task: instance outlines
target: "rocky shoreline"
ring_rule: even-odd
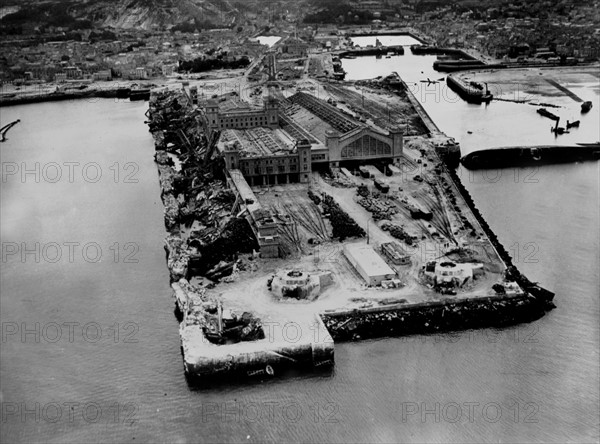
[[[258,248],[251,229],[245,218],[232,216],[235,197],[226,186],[219,158],[213,158],[210,151],[211,143],[206,137],[183,90],[172,91],[156,91],[151,95],[147,123],[155,141],[155,160],[158,169],[162,200],[164,207],[164,221],[168,235],[165,239],[166,258],[175,301],[175,312],[180,322],[181,337],[185,335],[186,328],[197,326],[206,331],[214,327],[220,302],[217,298],[207,296],[207,290],[215,286],[218,281],[250,266],[247,262],[237,256],[242,253],[251,253]],[[262,330],[260,320],[245,311],[239,324],[248,328],[241,330],[238,339],[242,341],[250,341],[260,337]]]

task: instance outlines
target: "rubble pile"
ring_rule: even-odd
[[[168,265],[173,283],[184,277],[207,273],[209,278],[217,280],[231,274],[238,252],[252,252],[257,246],[249,224],[244,218],[235,218],[232,214],[235,197],[220,178],[218,161],[210,159],[209,152],[210,145],[203,133],[194,109],[190,107],[186,95],[181,91],[153,92],[150,102],[148,125],[156,141],[155,159],[160,173],[161,196],[164,206],[165,226],[171,235],[166,239],[165,248],[168,254]]]
[[[350,188],[355,187],[355,183],[349,178],[341,174],[337,174],[329,175],[327,174],[322,176],[323,180],[330,185],[334,187],[343,188]]]
[[[357,195],[363,197],[367,198],[370,194],[368,187],[364,184],[360,184],[357,188]]]
[[[183,91],[152,92],[147,122],[155,140],[155,159],[160,175],[161,196],[164,206],[165,225],[169,233],[164,244],[172,284],[182,340],[199,327],[207,340],[215,344],[221,344],[255,340],[264,338],[261,321],[249,312],[238,314],[222,307],[221,302],[214,297],[207,297],[207,289],[220,279],[231,279],[233,274],[251,268],[236,256],[241,252],[250,252],[258,248],[255,237],[247,220],[243,217],[237,218],[232,213],[235,202],[235,194],[224,185],[220,161],[211,158],[211,143],[207,140],[196,117],[196,111],[191,107]],[[201,274],[209,280],[207,285],[193,285],[187,279]]]
[[[165,240],[165,249],[167,253],[167,263],[170,274],[171,282],[176,282],[188,275],[188,266],[190,255],[185,247],[183,239],[176,235],[170,235]]]
[[[244,312],[240,315],[231,310],[223,309],[219,301],[207,296],[204,288],[190,284],[187,280],[182,278],[177,282],[172,284],[178,317],[181,323],[179,327],[181,331],[191,328],[201,328],[206,338],[211,342],[219,345],[227,343],[236,343],[242,341],[253,341],[265,338],[261,320],[249,312]]]
[[[308,193],[308,197],[316,204],[314,205],[319,205],[321,202],[321,198],[311,190],[309,188]]]
[[[414,236],[412,236],[408,233],[402,227],[395,224],[389,223],[385,223],[381,225],[381,229],[385,231],[389,231],[392,236],[405,242],[409,246],[413,245],[414,241],[415,241]]]

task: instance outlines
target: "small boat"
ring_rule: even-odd
[[[570,132],[563,127],[551,127],[551,132],[553,132],[556,134],[565,134]]]
[[[593,105],[591,101],[586,101],[582,103],[581,107],[581,111],[582,113],[586,113],[591,109]]]
[[[572,122],[570,122],[567,120],[566,128],[568,129],[573,128],[578,128],[580,124],[580,122],[579,120]]]
[[[560,117],[550,112],[544,108],[540,108],[536,110],[537,113],[552,120],[558,121]]]

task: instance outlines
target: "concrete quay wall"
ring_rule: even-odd
[[[209,341],[202,328],[202,319],[194,313],[202,305],[203,297],[196,293],[188,293],[185,288],[187,282],[183,279],[172,284],[173,294],[180,325],[180,338],[186,376],[195,383],[227,377],[241,379],[280,375],[290,371],[303,370],[307,371],[332,369],[334,362],[334,343],[321,318],[316,314],[310,318],[296,319],[293,315],[285,319],[256,313],[263,319],[264,339],[218,345]]]
[[[348,34],[352,37],[374,36],[389,35],[397,36],[400,35],[404,35],[409,36],[420,42],[421,44],[428,45],[429,43],[425,38],[419,35],[412,31],[408,30],[389,30],[385,29],[383,30],[379,30],[368,32],[351,32]]]
[[[447,300],[408,305],[400,304],[391,306],[321,314],[325,324],[334,340],[339,341],[357,340],[391,336],[403,336],[417,334],[428,334],[479,328],[501,327],[536,320],[545,314],[545,306],[538,299],[528,294],[510,296],[506,295],[453,300],[451,296]]]
[[[26,104],[46,102],[98,98],[125,98],[129,97],[129,90],[127,90],[127,95],[123,96],[121,95],[120,88],[115,88],[113,89],[93,89],[78,91],[74,91],[55,93],[38,93],[29,95],[21,94],[17,95],[14,97],[5,97],[0,99],[0,106],[6,106]]]

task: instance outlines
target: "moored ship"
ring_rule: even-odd
[[[433,62],[433,69],[437,71],[447,71],[464,70],[481,68],[486,66],[486,64],[479,60],[437,60]]]
[[[483,103],[488,103],[492,100],[493,96],[489,91],[485,83],[485,87],[479,83],[472,81],[467,83],[458,78],[449,75],[446,79],[448,86],[460,96],[464,100],[470,103],[474,103],[478,104]]]

